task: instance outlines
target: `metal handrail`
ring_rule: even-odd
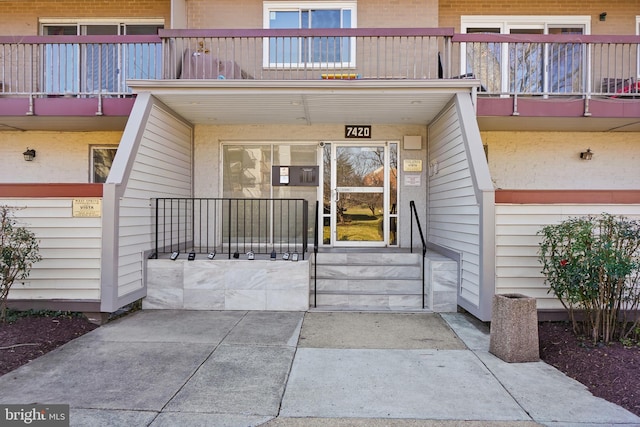
[[[317,307],[317,256],[319,244],[319,232],[318,228],[319,216],[319,201],[316,201],[315,210],[315,215],[314,238],[314,243],[313,247],[314,251],[314,307]]]
[[[343,29],[213,29],[160,30],[159,35],[133,36],[0,36],[0,94],[5,95],[31,97],[121,97],[134,96],[126,81],[186,78],[184,72],[194,78],[218,80],[220,76],[227,78],[269,80],[373,79],[432,80],[444,78],[475,78],[482,84],[480,95],[597,96],[638,99],[640,87],[637,77],[637,55],[640,39],[639,35],[517,34],[458,34],[451,28],[351,28]],[[301,51],[287,47],[301,41],[334,46],[334,50],[317,51],[318,59],[287,57]],[[187,52],[199,54],[201,50],[220,62],[214,66],[201,55],[196,56],[193,63],[184,64]],[[513,70],[504,75],[507,63]],[[271,47],[275,56],[269,57]]]
[[[421,225],[415,205],[415,203],[412,199],[409,204],[410,204],[410,210],[413,214],[411,222],[411,242],[410,240],[411,248],[411,253],[413,253],[413,222],[414,216],[416,222],[421,240],[422,246],[422,254],[424,258],[427,248]]]
[[[426,255],[427,248],[421,225],[415,205],[415,203],[413,200],[409,202],[410,208],[410,212],[413,214],[411,218],[410,239],[410,249],[413,254],[413,223],[415,218],[422,244],[422,267],[421,271],[422,285],[422,308],[425,309],[425,289],[424,266],[424,259]]]

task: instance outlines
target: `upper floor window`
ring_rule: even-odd
[[[491,93],[528,93],[532,94],[551,93],[560,93],[569,94],[583,91],[586,84],[586,70],[584,46],[578,43],[550,43],[546,44],[534,42],[497,42],[493,43],[466,43],[462,48],[461,73],[472,73],[482,80],[483,85]],[[461,16],[461,29],[462,33],[529,34],[588,34],[590,29],[590,16]]]
[[[65,43],[61,44],[51,43],[44,46],[44,57],[42,77],[42,85],[46,93],[72,94],[124,94],[130,92],[125,83],[127,79],[161,79],[161,45],[104,43],[96,44]],[[157,35],[158,29],[163,28],[162,22],[157,20],[114,21],[102,20],[89,20],[75,21],[67,19],[45,19],[40,21],[42,34],[48,36],[67,35],[99,35],[103,36],[128,35]]]
[[[265,42],[265,50],[264,65],[270,67],[299,67],[354,66],[355,50],[355,41],[347,37],[274,37]],[[356,28],[356,2],[272,2],[266,1],[264,5],[264,28],[273,29],[325,29]]]

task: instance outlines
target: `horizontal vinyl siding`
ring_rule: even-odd
[[[35,235],[39,242],[40,253],[42,260],[34,265],[27,279],[15,282],[9,294],[9,299],[41,299],[100,300],[101,218],[73,218],[72,213],[72,199],[50,198],[24,199],[0,198],[0,204],[18,208],[14,212],[17,225],[28,227]]]
[[[151,249],[155,238],[153,224],[154,209],[151,205],[151,199],[158,197],[192,197],[192,129],[187,124],[157,105],[154,105],[147,120],[141,142],[135,156],[135,160],[124,191],[124,196],[120,202],[119,219],[118,298],[139,290],[144,286],[144,263],[143,256],[144,252]]]
[[[480,306],[479,274],[480,242],[479,236],[480,222],[480,213],[465,147],[465,143],[455,106],[453,104],[429,127],[429,165],[438,164],[438,173],[430,176],[428,190],[428,220],[427,234],[429,242],[445,247],[461,254],[459,295],[475,306]]]
[[[622,215],[632,219],[640,220],[640,205],[578,204],[563,204],[545,205],[523,204],[514,205],[508,204],[496,204],[496,293],[518,293],[537,298],[538,309],[561,309],[562,305],[553,294],[548,293],[549,288],[544,281],[544,277],[541,272],[542,267],[538,259],[540,237],[536,233],[545,226],[559,223],[570,218],[591,215],[598,215],[605,212],[614,215]]]

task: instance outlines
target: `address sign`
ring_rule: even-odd
[[[345,138],[356,139],[371,139],[371,125],[345,125]]]

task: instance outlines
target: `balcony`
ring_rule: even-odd
[[[450,87],[463,81],[468,86],[477,86],[479,119],[515,117],[592,117],[616,119],[626,126],[629,118],[640,116],[639,50],[640,36],[454,34],[449,28],[423,29],[405,29],[205,30],[161,30],[159,36],[50,36],[0,37],[0,116],[5,127],[30,128],[26,118],[64,116],[101,118],[102,127],[121,126],[132,106],[133,91],[131,87],[179,87],[196,82],[202,87],[224,87],[234,83],[256,88],[266,88],[286,82],[296,82],[296,87],[348,84],[370,88],[397,85],[408,87],[447,82]],[[14,121],[5,120],[7,116],[16,116]]]

